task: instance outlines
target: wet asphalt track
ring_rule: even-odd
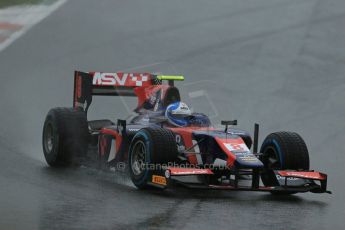
[[[343,226],[345,197],[344,193],[345,137],[345,2],[341,0],[245,0],[228,0],[218,1],[200,0],[152,1],[74,0],[69,2],[22,37],[0,54],[0,109],[0,229],[135,229],[139,228],[224,229],[339,229]],[[42,126],[45,114],[51,107],[71,105],[74,69],[84,70],[125,71],[149,71],[173,74],[181,73],[186,76],[188,86],[183,89],[188,102],[188,91],[205,90],[202,98],[191,100],[197,110],[206,111],[215,120],[238,118],[241,128],[252,130],[252,124],[257,121],[262,125],[261,138],[271,132],[281,130],[297,131],[305,138],[310,151],[312,168],[329,173],[329,189],[333,191],[333,195],[302,194],[284,198],[276,198],[262,193],[192,192],[185,190],[158,192],[144,192],[136,190],[124,175],[115,176],[88,169],[72,170],[55,170],[47,167],[43,159],[40,142]],[[126,108],[119,99],[108,99],[104,102],[96,99],[90,117],[99,118],[105,113],[114,118],[127,116]],[[134,101],[128,101],[130,107]]]

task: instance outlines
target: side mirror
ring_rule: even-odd
[[[237,125],[237,120],[232,120],[228,121],[221,121],[221,125],[225,125],[225,130],[224,130],[227,134],[228,128],[228,126],[231,125]]]

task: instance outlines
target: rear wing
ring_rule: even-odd
[[[181,76],[177,76],[157,75],[149,73],[115,73],[93,72],[87,72],[75,71],[74,82],[74,88],[73,107],[76,109],[83,109],[86,113],[92,101],[92,97],[95,95],[102,96],[137,96],[136,91],[138,88],[142,89],[158,85],[162,85],[162,80],[167,80],[170,86],[174,86],[174,81],[183,81],[185,77]]]

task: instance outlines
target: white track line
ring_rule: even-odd
[[[0,52],[7,48],[9,46],[16,40],[30,30],[30,29],[52,13],[65,3],[68,0],[58,0],[58,1],[54,3],[50,6],[43,12],[38,14],[33,14],[33,23],[28,24],[23,26],[23,28],[15,32],[8,38],[4,41],[5,42],[0,43]],[[11,21],[8,22],[11,23]]]

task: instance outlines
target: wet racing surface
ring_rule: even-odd
[[[215,228],[304,229],[340,229],[344,215],[344,187],[345,91],[345,50],[344,45],[345,3],[341,0],[320,1],[316,0],[290,1],[283,0],[247,1],[226,0],[222,1],[111,1],[72,0],[68,2],[5,50],[0,53],[1,90],[0,165],[0,225],[2,229],[121,229],[156,228],[205,229]],[[163,192],[153,191],[138,191],[124,174],[115,175],[86,168],[57,170],[48,167],[44,161],[41,146],[41,134],[44,118],[49,109],[56,106],[72,106],[73,74],[74,69],[89,71],[159,72],[169,74],[183,74],[186,78],[186,83],[178,83],[186,102],[191,103],[193,108],[210,116],[215,124],[221,120],[239,119],[239,127],[252,132],[254,121],[261,124],[260,142],[269,133],[282,130],[295,131],[303,136],[309,148],[312,169],[323,171],[329,175],[329,189],[335,194],[300,194],[288,197],[276,197],[263,193],[239,192],[191,191],[183,189],[176,189]],[[96,98],[91,106],[91,118],[110,118],[114,120],[126,117],[128,108],[134,108],[135,100],[115,98]]]

